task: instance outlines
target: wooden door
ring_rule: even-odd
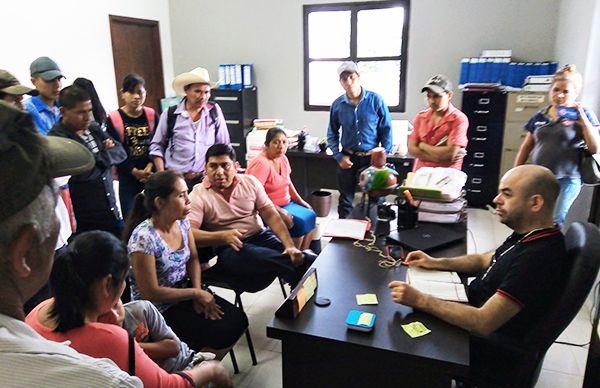
[[[165,97],[162,59],[158,21],[149,20],[109,15],[115,74],[116,78],[116,88],[119,104],[121,104],[120,91],[124,76],[130,73],[137,73],[145,79],[145,87],[147,91],[146,105],[160,111],[160,100]]]

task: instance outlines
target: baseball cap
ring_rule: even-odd
[[[357,74],[359,74],[358,67],[356,63],[351,61],[346,61],[348,62],[344,62],[338,67],[337,72],[339,77],[340,76],[345,72],[353,72]]]
[[[58,65],[53,60],[48,57],[39,57],[32,62],[30,66],[30,72],[31,76],[38,76],[42,78],[47,81],[53,80],[58,77],[64,77]]]
[[[39,94],[37,90],[20,84],[16,77],[15,77],[9,72],[5,70],[0,69],[0,92],[13,95],[22,95],[24,94],[35,95]]]
[[[52,178],[82,173],[90,170],[94,165],[94,158],[90,151],[84,146],[73,140],[54,136],[43,136],[37,131],[30,115],[0,100],[0,163],[3,167],[0,171],[0,221],[4,220],[20,211],[35,199]]]
[[[452,90],[452,85],[448,77],[442,74],[438,74],[430,78],[426,83],[420,92],[426,92],[428,89],[437,94],[441,94]]]

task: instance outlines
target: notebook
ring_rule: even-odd
[[[417,227],[413,229],[395,231],[389,234],[387,238],[388,244],[402,245],[410,251],[418,250],[427,251],[464,239],[465,233],[434,223],[419,223]]]

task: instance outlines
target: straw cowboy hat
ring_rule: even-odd
[[[173,80],[172,86],[174,90],[177,94],[183,95],[185,94],[184,89],[185,86],[196,83],[208,84],[212,89],[218,84],[214,82],[210,82],[209,74],[207,69],[198,67],[190,71],[180,74]]]

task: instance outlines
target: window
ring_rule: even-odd
[[[337,69],[343,61],[354,61],[358,64],[362,86],[381,95],[392,112],[403,112],[405,108],[405,94],[408,30],[409,0],[309,5],[304,5],[304,100],[305,110],[329,110],[330,104],[343,93],[337,75]]]

